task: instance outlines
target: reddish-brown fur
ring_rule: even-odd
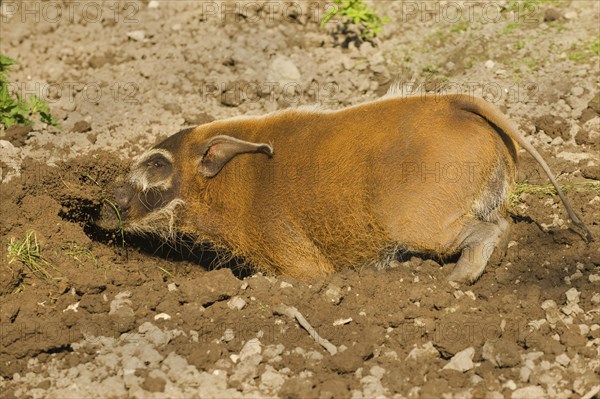
[[[212,122],[176,136],[156,146],[173,154],[174,197],[183,200],[186,204],[175,208],[174,227],[178,232],[192,235],[242,257],[259,269],[302,277],[330,273],[340,268],[385,264],[399,251],[434,253],[441,256],[450,255],[465,249],[483,250],[473,244],[488,237],[493,246],[501,246],[508,231],[503,218],[509,189],[514,181],[518,144],[528,146],[496,108],[480,100],[465,96],[418,96],[405,98],[391,97],[333,112],[301,109],[282,111],[262,117],[252,117]],[[264,143],[261,152],[236,154],[212,177],[199,173],[199,163],[213,154],[209,142],[214,136],[228,136],[251,143]],[[471,281],[478,277],[490,256],[475,261],[478,265],[456,278]],[[161,223],[144,226],[137,216],[126,220],[126,226],[139,231],[156,231]],[[495,229],[493,234],[480,233],[487,228]],[[264,150],[271,144],[275,153]],[[570,215],[574,214],[565,202]]]

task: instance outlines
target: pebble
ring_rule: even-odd
[[[568,303],[579,303],[580,292],[575,288],[571,288],[565,293]]]
[[[410,351],[405,360],[413,359],[414,360],[420,360],[427,357],[438,358],[439,354],[438,350],[434,347],[431,341],[430,341],[419,347],[417,346]]]
[[[167,287],[169,292],[172,292],[177,290],[177,285],[174,283],[169,283]]]
[[[566,353],[564,353],[556,357],[556,362],[565,367],[567,367],[570,362],[570,359]]]
[[[330,284],[324,294],[325,298],[330,302],[336,305],[340,303],[342,298],[341,289],[339,286],[331,285]]]
[[[596,293],[592,296],[591,301],[592,303],[598,305],[596,304],[600,304],[600,293]]]
[[[474,347],[470,347],[459,352],[455,355],[452,358],[443,368],[444,370],[448,369],[452,370],[456,370],[460,372],[464,372],[470,370],[474,367],[473,358],[475,351]]]
[[[334,327],[335,326],[344,325],[349,323],[353,321],[354,320],[350,317],[348,318],[342,319],[338,319],[333,322]]]
[[[278,83],[282,87],[287,84],[300,82],[301,78],[301,75],[298,69],[292,60],[285,56],[275,56],[268,69],[267,78],[269,82]]]
[[[465,291],[464,294],[472,300],[476,300],[476,296],[475,295],[472,291],[468,290],[470,291]]]
[[[76,303],[70,305],[65,309],[63,309],[63,312],[70,311],[78,312],[78,309],[80,302],[76,302]]]
[[[239,356],[240,354],[240,360],[243,360],[247,359],[256,355],[260,355],[262,352],[262,347],[261,342],[257,339],[250,339],[244,346],[241,350]]]
[[[600,275],[598,274],[590,274],[588,278],[588,280],[592,283],[599,282],[600,280]]]
[[[165,313],[160,313],[154,316],[154,320],[170,320],[171,318],[171,316],[169,314]]]
[[[569,20],[576,19],[578,16],[577,12],[573,11],[569,11],[564,14],[564,17]]]
[[[576,96],[580,96],[584,94],[584,89],[581,87],[574,87],[571,89],[571,93]]]
[[[122,316],[133,316],[134,312],[131,306],[133,304],[129,298],[131,297],[131,292],[127,291],[123,291],[118,293],[113,301],[111,301],[109,315]]]
[[[495,64],[492,60],[489,60],[484,63],[486,64],[484,64],[487,69],[491,69],[494,68]]]
[[[519,375],[520,381],[525,383],[529,381],[529,378],[532,372],[532,370],[528,367],[522,366],[524,367],[521,367]]]
[[[133,31],[127,32],[128,39],[129,38],[136,41],[143,41],[145,38],[145,31],[141,30],[135,30],[137,31]]]
[[[228,342],[232,341],[235,337],[235,333],[234,333],[233,329],[229,328],[225,330],[223,336],[223,341]]]
[[[550,22],[555,21],[561,18],[561,16],[560,12],[553,8],[548,8],[545,12],[544,17],[544,21],[546,22]]]
[[[158,0],[150,0],[147,7],[150,9],[155,9],[159,7],[160,3]]]
[[[289,288],[293,288],[293,285],[287,282],[283,281],[280,284],[280,288],[282,289]]]
[[[551,309],[556,309],[557,307],[557,305],[555,301],[553,300],[545,300],[541,305],[541,307],[542,309],[547,311]]]
[[[520,388],[513,391],[511,398],[514,399],[522,399],[541,398],[546,397],[546,393],[542,387],[538,386],[527,386],[529,387]]]
[[[143,334],[147,341],[151,342],[155,346],[159,346],[166,345],[171,339],[171,335],[168,333],[161,330],[161,329],[149,322],[146,322],[139,326],[138,331],[141,334]]]
[[[228,307],[233,310],[241,310],[247,305],[246,301],[242,298],[238,296],[235,296],[228,301],[227,304]]]
[[[590,327],[588,325],[584,324],[579,324],[579,328],[580,332],[581,335],[586,336],[590,331]]]
[[[519,364],[521,360],[519,346],[515,343],[507,339],[502,338],[500,341],[491,340],[487,340],[483,346],[482,351],[482,358],[489,361],[497,367],[513,367]]]

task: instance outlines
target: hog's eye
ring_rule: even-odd
[[[150,161],[147,166],[159,169],[165,166],[162,162],[158,161]]]
[[[160,170],[167,166],[168,166],[168,161],[161,156],[156,156],[158,157],[153,157],[149,159],[146,163],[146,167],[150,169]]]

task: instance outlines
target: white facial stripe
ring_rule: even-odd
[[[159,154],[166,158],[169,162],[173,163],[173,158],[170,152],[166,150],[162,149],[150,149],[142,154],[134,163],[134,167],[136,167],[147,161],[148,159],[154,155]]]
[[[141,171],[137,169],[134,169],[131,173],[129,178],[129,182],[137,189],[141,191],[147,191],[149,186],[149,183],[146,176],[144,171]]]
[[[129,178],[129,182],[141,191],[146,191],[152,188],[169,189],[172,185],[172,178],[170,177],[164,180],[154,183],[150,183],[148,180],[144,170],[141,170],[141,165],[147,161],[154,155],[159,154],[161,155],[170,162],[173,163],[173,157],[169,151],[162,149],[151,149],[142,154],[134,163],[132,167],[132,171]]]
[[[177,207],[185,205],[185,201],[178,199],[173,199],[164,207],[158,210],[152,212],[137,222],[131,225],[127,230],[139,233],[152,233],[157,234],[166,239],[173,239],[175,235],[174,227],[175,223],[175,212]],[[165,223],[168,226],[165,230]]]

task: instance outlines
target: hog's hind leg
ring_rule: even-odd
[[[495,249],[502,251],[501,255],[505,254],[508,242],[508,238],[510,225],[503,217],[498,217],[496,222],[489,222],[477,220],[473,220],[465,230],[464,239],[460,246],[461,251],[461,255],[454,269],[449,276],[449,280],[458,282],[471,283],[475,281],[480,277]]]

